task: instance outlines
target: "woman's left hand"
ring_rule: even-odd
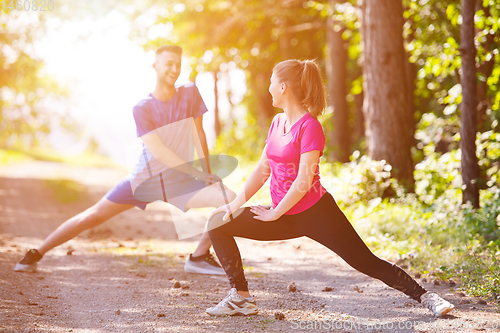
[[[270,207],[271,206],[265,206],[260,205],[256,206],[252,206],[250,207],[250,211],[255,214],[254,219],[257,219],[263,221],[273,221],[278,219],[281,215],[278,215],[275,210]]]

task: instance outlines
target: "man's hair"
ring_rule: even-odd
[[[180,46],[174,45],[162,45],[156,50],[155,55],[156,56],[157,56],[166,51],[169,52],[171,52],[179,55],[182,56],[182,49]]]

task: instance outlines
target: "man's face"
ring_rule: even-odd
[[[174,85],[180,74],[181,68],[181,56],[175,53],[166,51],[158,55],[154,64],[152,65],[155,70],[159,79],[169,86],[174,86]]]

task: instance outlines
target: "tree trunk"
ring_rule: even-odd
[[[328,85],[329,102],[333,109],[333,115],[331,119],[334,128],[331,134],[331,142],[333,150],[333,158],[337,161],[344,163],[349,161],[351,145],[351,133],[349,123],[349,107],[346,100],[347,90],[347,64],[348,58],[346,41],[342,37],[343,28],[338,31],[333,30],[335,22],[330,16],[327,20],[327,43],[325,48],[326,70]],[[334,6],[335,1],[330,0],[330,5]]]
[[[363,111],[363,104],[364,94],[363,92],[359,93],[361,94],[355,95],[355,110],[354,133],[354,138],[355,142],[359,145],[359,144],[365,135],[365,121]]]
[[[460,31],[461,35],[460,48],[462,64],[462,72],[461,79],[462,91],[461,114],[461,130],[460,128],[461,139],[460,143],[462,152],[461,165],[463,183],[465,187],[463,194],[463,202],[471,202],[475,208],[479,208],[479,191],[478,186],[479,170],[475,144],[477,128],[477,93],[476,60],[475,62],[476,51],[474,43],[475,29],[474,23],[475,7],[475,0],[462,0],[462,7],[461,12],[463,19]]]
[[[354,110],[353,135],[352,139],[355,144],[358,148],[361,142],[365,137],[365,121],[363,111],[363,104],[364,94],[363,89],[360,93],[354,96]],[[363,75],[363,68],[357,65],[353,71],[352,77],[355,79]]]
[[[229,105],[230,105],[229,112],[225,126],[228,126],[230,129],[233,125],[234,121],[233,109],[234,111],[234,105],[231,98],[232,98],[233,92],[232,94],[231,82],[231,78],[229,72],[226,72],[225,78],[226,82],[225,84],[226,86],[226,95]]]
[[[392,165],[392,175],[410,191],[414,191],[413,164],[411,153],[411,142],[409,138],[414,137],[408,120],[407,81],[405,74],[406,58],[403,43],[402,29],[403,23],[403,9],[401,0],[364,0],[362,8],[363,12],[362,32],[364,51],[364,62],[363,66],[364,78],[364,110],[366,125],[366,133],[369,157],[376,160],[385,160]]]

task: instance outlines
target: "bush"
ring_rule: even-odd
[[[345,205],[350,205],[362,202],[366,203],[373,199],[384,197],[390,191],[397,196],[401,196],[404,192],[403,189],[391,175],[392,168],[385,160],[379,161],[372,160],[367,156],[359,156],[360,154],[357,150],[351,157],[351,162],[344,164],[336,163],[332,164],[326,163],[321,164],[322,183],[332,194],[336,198]]]

